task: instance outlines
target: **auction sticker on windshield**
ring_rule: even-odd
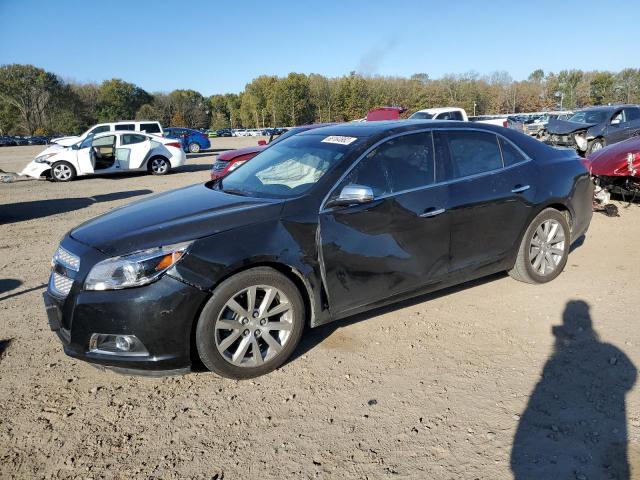
[[[352,143],[357,140],[357,137],[339,136],[329,136],[324,139],[320,142],[327,143],[331,143],[335,144],[348,145]]]

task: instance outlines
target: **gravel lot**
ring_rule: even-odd
[[[0,185],[0,478],[201,478],[205,479],[288,478],[329,478],[504,479],[515,478],[592,479],[640,479],[640,389],[634,379],[640,359],[637,298],[640,269],[640,206],[620,207],[620,218],[595,215],[585,241],[571,254],[565,272],[551,284],[533,287],[499,275],[307,332],[295,357],[279,371],[252,381],[237,382],[202,373],[159,379],[119,376],[67,358],[54,334],[48,328],[41,297],[48,275],[50,257],[64,233],[84,220],[150,194],[206,180],[216,151],[255,144],[256,138],[213,139],[213,151],[190,157],[186,166],[165,177],[138,175],[82,179],[67,185],[29,179]],[[0,170],[19,171],[42,147],[10,147],[0,149]],[[544,474],[525,475],[531,463]],[[615,438],[619,448],[603,450]],[[626,471],[625,451],[632,473]]]

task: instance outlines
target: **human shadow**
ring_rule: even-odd
[[[0,204],[0,225],[35,219],[82,209],[97,203],[126,199],[132,197],[150,194],[153,190],[144,189],[140,190],[125,191],[98,195],[90,197],[80,197],[51,199],[5,204]]]
[[[17,288],[24,283],[20,280],[16,279],[0,279],[0,294],[2,294],[6,292],[8,292]]]
[[[627,429],[625,396],[635,383],[637,370],[627,356],[615,346],[600,341],[593,327],[588,304],[580,300],[568,302],[563,313],[563,325],[551,328],[555,341],[554,351],[544,367],[541,378],[531,394],[527,407],[520,419],[514,439],[511,455],[511,467],[516,480],[567,479],[606,479],[627,480],[631,477],[627,453]]]

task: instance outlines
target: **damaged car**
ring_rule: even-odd
[[[636,105],[619,105],[615,106],[602,106],[588,108],[577,112],[567,120],[550,119],[540,139],[553,146],[558,146],[575,148],[579,154],[588,155],[608,145],[614,144],[640,134],[640,107]]]
[[[597,151],[588,156],[586,160],[595,185],[595,194],[594,199],[597,204],[608,205],[611,194],[618,195],[631,201],[640,198],[640,137],[635,137]]]

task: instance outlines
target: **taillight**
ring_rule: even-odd
[[[178,142],[168,142],[170,143],[165,143],[165,146],[169,146],[174,147],[179,149],[181,148],[181,144]]]

